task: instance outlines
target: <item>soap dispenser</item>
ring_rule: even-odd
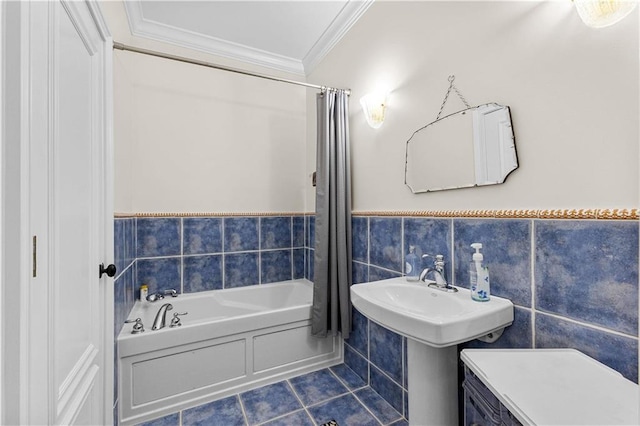
[[[470,245],[475,251],[472,257],[469,270],[470,276],[470,282],[471,298],[476,301],[484,302],[490,300],[490,285],[488,268],[483,265],[483,255],[480,251],[483,247],[481,243],[474,243]]]
[[[420,272],[418,267],[419,259],[415,251],[415,246],[411,245],[409,247],[409,252],[405,258],[405,273],[407,281],[418,281]]]

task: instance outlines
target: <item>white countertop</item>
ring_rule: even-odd
[[[638,385],[625,378],[621,374],[586,355],[574,349],[466,349],[461,352],[461,358],[483,383],[495,394],[504,406],[521,422],[528,425],[640,425],[639,411],[640,403]]]

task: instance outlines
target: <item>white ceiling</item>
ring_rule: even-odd
[[[175,44],[238,60],[299,74],[308,74],[370,6],[374,0],[269,1],[223,1],[219,0],[197,1],[131,0],[125,3],[130,28],[133,35]]]

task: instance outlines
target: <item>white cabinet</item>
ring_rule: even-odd
[[[491,393],[485,400],[498,409],[497,423],[493,423],[490,417],[486,425],[497,424],[558,425],[639,425],[638,385],[628,380],[616,371],[574,349],[466,349],[461,352],[461,359],[473,375],[469,377],[471,382],[478,379]],[[511,415],[514,420],[511,424],[504,414]],[[476,390],[482,386],[473,386]],[[483,401],[479,396],[476,400]]]

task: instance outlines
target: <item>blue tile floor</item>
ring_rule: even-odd
[[[335,419],[339,426],[378,426],[382,425],[407,426],[408,422],[398,412],[373,390],[352,370],[344,364],[295,377],[290,379],[224,398],[144,423],[143,426],[189,426],[193,425],[230,426],[264,425],[273,426],[318,426]]]

